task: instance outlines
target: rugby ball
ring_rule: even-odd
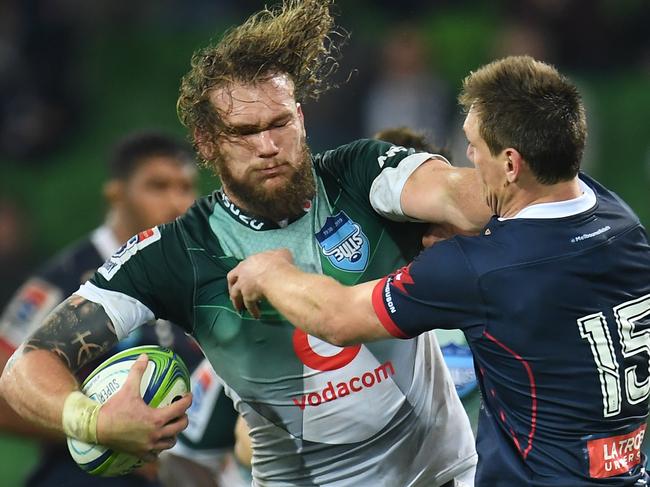
[[[190,378],[188,370],[181,358],[170,349],[152,345],[135,347],[119,352],[102,363],[86,378],[81,387],[82,392],[92,399],[103,404],[122,387],[131,368],[140,354],[144,353],[148,355],[149,360],[140,385],[140,393],[145,403],[152,407],[162,407],[167,406],[190,390]],[[116,451],[100,445],[86,443],[72,438],[67,438],[67,445],[73,459],[83,470],[93,475],[109,477],[125,475],[142,464],[140,459],[132,455]]]

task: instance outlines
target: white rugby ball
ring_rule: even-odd
[[[119,352],[102,363],[86,378],[81,387],[82,392],[92,399],[103,404],[122,387],[132,366],[140,354],[147,353],[149,361],[140,386],[140,392],[145,403],[152,407],[165,407],[191,390],[188,369],[180,357],[170,349],[152,345],[135,347]],[[125,475],[142,464],[141,460],[132,455],[115,451],[100,445],[86,443],[72,438],[67,439],[68,448],[74,461],[84,470],[93,475],[109,477]]]

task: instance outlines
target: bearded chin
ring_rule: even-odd
[[[305,202],[313,199],[315,192],[315,181],[312,173],[311,154],[305,142],[302,143],[302,160],[300,165],[283,186],[272,189],[267,189],[262,186],[256,186],[246,181],[239,181],[234,179],[226,164],[219,164],[219,175],[223,184],[227,189],[227,195],[239,202],[244,209],[256,216],[260,216],[276,222],[300,216],[304,212]]]

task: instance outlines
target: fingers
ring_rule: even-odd
[[[244,292],[239,284],[235,284],[229,288],[229,296],[234,309],[240,312],[245,309],[256,319],[260,319],[261,313],[259,307],[259,293],[250,291]]]
[[[155,438],[152,438],[153,444],[153,448],[161,449],[170,448],[175,443],[177,435],[181,433],[187,426],[189,421],[187,415],[183,415],[183,416],[159,429]]]
[[[238,276],[238,271],[239,265],[237,266],[227,273],[227,281],[229,289],[232,289],[236,284],[238,280],[239,274]]]
[[[140,386],[142,378],[146,370],[148,363],[148,356],[143,353],[137,359],[134,363],[130,370],[126,380],[123,387],[124,389],[136,394],[140,397]]]
[[[244,298],[244,305],[248,311],[255,319],[259,319],[261,315],[259,307],[259,302],[258,300],[254,298],[252,299],[248,299]]]
[[[243,296],[240,289],[237,285],[235,285],[229,288],[229,293],[230,299],[234,309],[240,313],[244,308],[243,300]]]
[[[259,303],[263,296],[262,285],[262,279],[266,274],[284,263],[293,263],[293,258],[291,252],[286,248],[269,251],[250,256],[241,262],[227,274],[227,280],[229,288],[229,296],[234,309],[240,312],[245,308],[254,318],[259,319],[261,315],[259,307]]]
[[[183,416],[192,403],[192,393],[187,393],[181,398],[167,406],[158,408],[155,411],[157,415],[157,419],[160,423],[165,425],[170,423]]]

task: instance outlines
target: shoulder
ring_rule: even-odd
[[[480,237],[455,237],[439,242],[424,250],[415,258],[411,267],[411,272],[421,274],[419,279],[425,281],[429,279],[458,280],[463,281],[469,276],[476,277],[477,270],[474,265],[475,257],[485,253],[486,242],[479,242]]]
[[[78,286],[84,275],[100,266],[103,260],[97,249],[88,235],[68,246],[48,260],[37,273],[36,276],[51,283],[56,286],[67,288],[71,286]]]
[[[641,225],[639,218],[627,203],[617,194],[610,190],[594,179],[584,173],[579,173],[580,180],[594,191],[598,202],[597,212],[608,214],[616,214],[620,215],[627,225]]]
[[[396,155],[403,153],[402,155],[410,154],[415,151],[394,145],[383,141],[372,139],[360,139],[355,141],[321,153],[314,155],[314,164],[317,170],[334,171],[338,168],[357,167],[364,164],[378,167],[379,168],[383,167],[388,159]]]
[[[215,207],[219,206],[219,190],[214,192],[197,200],[187,211],[186,213],[171,223],[161,227],[164,238],[170,238],[174,237],[180,241],[186,249],[192,248],[203,249],[214,255],[222,255],[223,251],[215,233],[219,231],[215,219],[211,218],[215,211]]]

